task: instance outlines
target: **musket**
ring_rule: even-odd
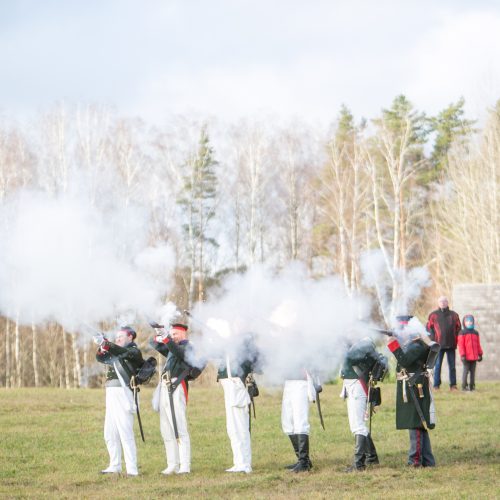
[[[202,321],[198,319],[194,316],[192,314],[189,310],[183,310],[183,313],[188,317],[195,323],[199,325],[198,326],[205,328],[203,329],[208,329],[212,331],[214,331],[212,327],[211,329],[207,324]]]
[[[166,327],[163,325],[161,325],[155,321],[148,321],[149,325],[154,329],[163,329]]]
[[[179,437],[177,425],[173,398],[172,383],[169,369],[163,375],[165,381],[167,386],[167,391],[168,391],[170,407],[171,411],[172,423],[174,431],[174,435],[177,442],[179,443]]]
[[[97,334],[104,335],[103,332],[95,328],[89,324],[84,322],[84,323],[81,324],[90,330]]]
[[[376,332],[377,333],[385,335],[390,337],[394,336],[394,332],[391,330],[383,329],[372,327],[370,327],[371,330]]]
[[[374,407],[371,401],[371,391],[374,386],[373,376],[370,376],[370,378],[368,384],[367,404],[367,408],[369,423],[369,432],[371,436],[372,426],[372,418],[374,411]]]

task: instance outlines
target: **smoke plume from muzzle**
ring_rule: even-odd
[[[36,191],[21,191],[0,209],[0,259],[2,263],[0,270],[0,313],[24,323],[54,321],[71,330],[77,330],[82,323],[95,324],[100,321],[133,321],[138,313],[154,316],[161,310],[161,297],[168,285],[167,279],[174,266],[173,253],[166,244],[148,247],[148,213],[139,206],[113,207],[104,211],[90,205],[84,196],[52,196]]]

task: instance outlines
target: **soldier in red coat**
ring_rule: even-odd
[[[458,346],[459,352],[463,365],[462,386],[462,390],[467,391],[465,390],[475,391],[475,378],[476,362],[482,361],[483,351],[480,342],[479,333],[475,328],[475,323],[474,316],[470,314],[464,316],[463,321],[463,329],[459,332],[458,339]],[[470,373],[470,382],[468,385],[467,380]]]

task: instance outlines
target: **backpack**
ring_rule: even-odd
[[[189,372],[186,378],[191,381],[196,379],[200,376],[203,371],[205,367],[204,365],[202,368],[195,367],[191,367],[187,370],[189,370]]]
[[[259,390],[256,382],[252,374],[249,374],[246,379],[246,387],[250,397],[252,399],[258,396],[259,396]]]
[[[146,359],[138,370],[135,376],[135,381],[136,385],[140,385],[147,384],[151,379],[156,372],[157,362],[156,358],[152,356]]]

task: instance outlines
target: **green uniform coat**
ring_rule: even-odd
[[[166,343],[158,342],[152,339],[149,344],[156,350],[166,357],[166,361],[162,373],[170,372],[170,376],[172,379],[180,376],[183,372],[192,368],[185,359],[188,351],[191,347],[190,341],[184,340],[177,344],[173,340],[169,339]],[[186,390],[188,387],[189,376],[184,379],[186,382]]]
[[[396,429],[414,429],[423,427],[412,397],[409,391],[413,391],[424,416],[428,429],[433,429],[436,425],[430,422],[430,413],[431,401],[430,384],[425,367],[429,352],[429,347],[420,339],[413,340],[403,349],[397,339],[389,341],[388,347],[397,359],[397,372],[399,375],[404,368],[409,375],[414,373],[421,372],[421,374],[416,378],[415,385],[411,387],[403,380],[397,380],[397,387],[396,410]],[[406,384],[407,403],[404,401],[403,394],[403,384]],[[421,389],[424,397],[420,397],[417,384],[421,384]]]
[[[379,360],[379,356],[372,341],[369,339],[362,339],[362,340],[353,345],[347,352],[344,358],[340,373],[341,378],[346,379],[358,379],[364,382],[365,386],[368,384],[370,372],[374,365]]]
[[[131,376],[135,375],[144,362],[141,352],[135,343],[132,342],[123,347],[107,341],[106,345],[110,347],[107,351],[98,350],[96,357],[98,362],[108,365],[108,368],[106,374],[106,385],[113,385],[113,381],[118,381],[118,376],[113,365],[116,362],[120,363],[123,369],[121,373],[126,375],[125,383],[129,383]]]

